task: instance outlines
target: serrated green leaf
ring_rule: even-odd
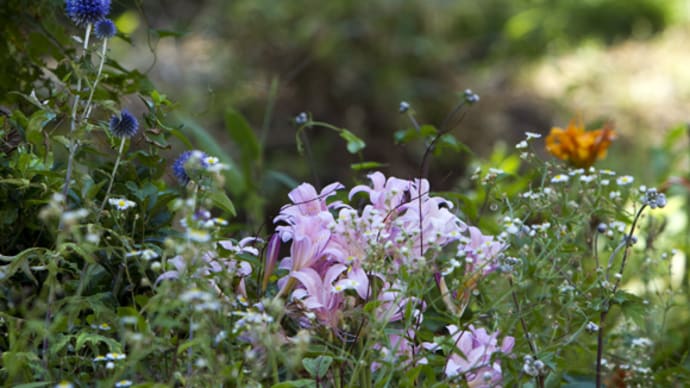
[[[105,337],[98,334],[86,332],[81,332],[77,338],[75,349],[78,352],[85,344],[90,343],[96,345],[102,343],[108,344],[109,351],[114,352],[120,352],[121,347],[119,343],[111,338]]]

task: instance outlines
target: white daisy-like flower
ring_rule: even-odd
[[[214,224],[218,225],[219,226],[226,226],[228,225],[228,221],[222,218],[218,217],[217,217],[213,219]]]
[[[189,228],[188,230],[187,228],[187,238],[192,241],[199,242],[207,242],[211,239],[211,235],[208,231],[200,229]]]
[[[609,169],[602,169],[598,171],[600,172],[599,173],[603,175],[607,175],[612,176],[616,175],[616,172]]]
[[[524,140],[516,144],[515,148],[521,150],[519,149],[524,149],[528,148],[528,144],[527,141]]]
[[[113,206],[118,210],[119,210],[123,211],[133,207],[136,206],[136,203],[125,198],[110,198],[109,200],[108,198],[108,203]]]
[[[109,360],[113,361],[122,360],[126,359],[126,354],[114,352],[110,353],[107,353],[105,356],[106,359]]]
[[[219,163],[219,158],[218,158],[214,156],[209,156],[205,158],[204,158],[203,162],[210,166],[214,165]]]
[[[532,139],[541,138],[542,136],[541,134],[532,132],[525,132],[527,142],[528,141]]]
[[[132,385],[132,381],[128,380],[121,380],[117,382],[116,381],[115,386],[117,388],[124,388],[129,387]]]
[[[66,381],[62,381],[54,386],[56,387],[54,388],[72,388],[75,386],[70,382]]]
[[[569,176],[564,174],[557,174],[551,179],[551,183],[564,183],[569,181]]]
[[[617,184],[622,186],[631,184],[634,180],[634,178],[633,177],[629,175],[625,175],[625,176],[618,177],[616,180]]]
[[[203,162],[206,167],[206,170],[213,172],[217,172],[228,169],[229,168],[226,164],[220,163],[220,159],[214,156],[208,156],[203,159]]]
[[[621,193],[618,191],[613,191],[609,193],[609,198],[612,199],[616,199],[621,197]]]

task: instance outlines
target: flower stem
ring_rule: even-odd
[[[96,222],[98,222],[106,204],[111,191],[115,176],[120,163],[123,151],[126,138],[122,137],[117,158],[112,172],[107,190],[98,213]]]
[[[595,384],[597,388],[602,388],[602,368],[603,346],[605,323],[610,307],[611,298],[615,295],[619,287],[632,242],[632,238],[638,221],[647,205],[643,205],[636,214],[629,232],[624,238],[623,243],[616,248],[609,259],[609,262],[606,273],[606,280],[608,281],[609,270],[612,264],[613,258],[619,251],[622,246],[625,247],[621,264],[616,281],[609,297],[603,303],[599,319],[599,329],[597,335],[596,377]]]
[[[82,121],[88,120],[92,110],[92,106],[91,103],[93,99],[94,94],[101,77],[104,64],[106,58],[107,50],[108,38],[103,39],[103,44],[101,53],[101,57],[98,70],[96,76],[94,83],[90,90],[89,96],[86,103],[84,113],[82,117]]]
[[[62,194],[66,198],[69,191],[69,187],[71,182],[71,177],[73,169],[74,158],[78,145],[74,133],[76,130],[78,124],[77,119],[77,109],[79,105],[80,99],[79,93],[81,92],[82,84],[82,77],[76,72],[78,79],[77,81],[76,94],[74,98],[71,114],[70,125],[70,135],[69,154],[65,180],[63,187]],[[88,23],[86,28],[84,40],[83,39],[82,55],[76,58],[78,63],[82,56],[86,56],[92,27],[92,23]]]

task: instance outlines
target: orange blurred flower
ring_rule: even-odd
[[[598,159],[605,157],[608,148],[611,142],[615,137],[615,132],[611,123],[607,123],[600,129],[592,131],[585,131],[582,121],[576,122],[573,118],[566,129],[562,129],[557,127],[553,127],[550,133],[546,138],[546,150],[558,158],[568,162],[574,167],[583,168],[590,167]]]

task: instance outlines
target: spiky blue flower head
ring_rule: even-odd
[[[94,23],[105,18],[110,12],[111,0],[65,0],[65,7],[67,15],[71,18],[76,25],[81,26],[92,23]]]
[[[113,135],[120,138],[130,138],[137,133],[139,124],[136,118],[126,110],[122,110],[119,115],[112,115],[110,122],[110,130]]]
[[[117,31],[116,27],[112,20],[106,18],[96,22],[94,28],[94,32],[97,38],[101,39],[105,39],[113,37]]]
[[[188,161],[190,165],[191,164],[190,160],[193,156],[198,164],[198,167],[204,168],[208,165],[205,160],[207,156],[204,152],[196,150],[191,151],[186,151],[181,154],[176,160],[173,165],[173,170],[174,174],[178,180],[182,185],[186,185],[190,181],[189,168],[194,166],[188,166]]]

